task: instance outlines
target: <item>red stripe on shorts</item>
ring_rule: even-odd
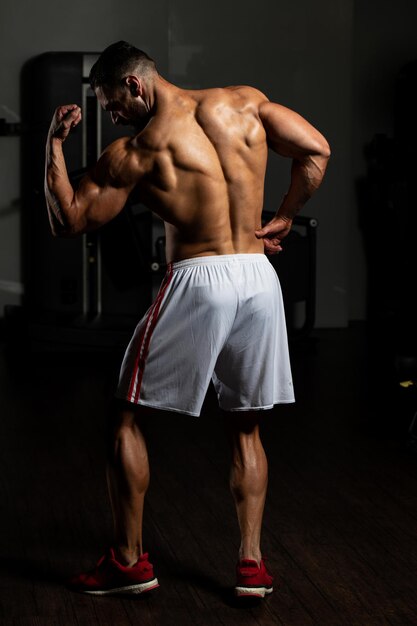
[[[161,304],[173,276],[172,263],[168,264],[166,275],[157,296],[149,312],[140,335],[138,351],[128,393],[128,400],[132,402],[137,403],[139,399],[140,392],[146,359],[148,355],[150,341],[157,322]]]

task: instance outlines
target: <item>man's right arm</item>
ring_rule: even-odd
[[[320,185],[323,179],[330,155],[330,148],[322,134],[297,113],[280,105],[265,100],[259,107],[259,115],[266,132],[268,144],[271,149],[282,156],[292,158],[291,177],[290,187],[277,211],[276,216],[260,230],[256,231],[256,237],[263,238],[267,254],[281,251],[281,240],[289,233],[294,218]]]
[[[123,140],[119,140],[106,149],[96,165],[81,181],[77,190],[73,189],[69,179],[62,147],[70,132],[81,120],[81,110],[75,105],[66,105],[56,109],[49,132],[46,147],[45,184],[45,194],[51,229],[55,236],[73,236],[99,227],[114,218],[123,208],[137,181],[137,173],[132,168],[130,159]]]

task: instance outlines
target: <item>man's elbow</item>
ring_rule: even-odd
[[[331,151],[329,143],[323,137],[323,141],[321,142],[320,151],[320,156],[324,159],[328,161],[329,160],[331,155]]]
[[[80,224],[67,222],[63,224],[57,221],[51,225],[51,231],[54,238],[73,238],[82,234],[87,230],[82,228]]]
[[[331,154],[331,150],[329,145],[327,141],[323,138],[324,139],[320,142],[320,146],[318,146],[316,155],[313,160],[320,173],[322,179],[327,169],[328,162],[330,158]]]
[[[79,216],[76,216],[74,211],[69,211],[66,213],[60,212],[59,218],[50,210],[50,225],[52,234],[54,238],[73,238],[86,232],[87,228],[86,220]]]
[[[63,228],[58,228],[60,229],[53,228],[52,230],[52,234],[54,238],[60,238],[69,239],[77,237],[87,232],[87,229]]]
[[[70,238],[74,236],[73,232],[62,227],[58,228],[55,227],[51,229],[52,235],[55,238]]]

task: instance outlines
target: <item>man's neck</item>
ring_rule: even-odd
[[[158,75],[153,83],[150,87],[149,96],[149,102],[151,115],[155,115],[160,108],[169,104],[172,100],[180,95],[183,91],[182,89],[164,79],[162,76]]]

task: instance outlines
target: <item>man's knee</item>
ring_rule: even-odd
[[[118,428],[122,425],[127,425],[135,420],[135,414],[132,405],[129,406],[129,403],[123,401],[118,399],[113,399],[109,407],[107,418],[107,422],[108,430],[112,432]]]
[[[110,452],[114,449],[114,443],[122,438],[124,434],[128,434],[139,427],[142,431],[147,411],[140,406],[121,400],[115,399],[109,409],[107,420],[107,440]]]
[[[227,430],[231,435],[236,434],[251,435],[257,433],[258,431],[262,413],[261,411],[223,411],[225,425]]]

